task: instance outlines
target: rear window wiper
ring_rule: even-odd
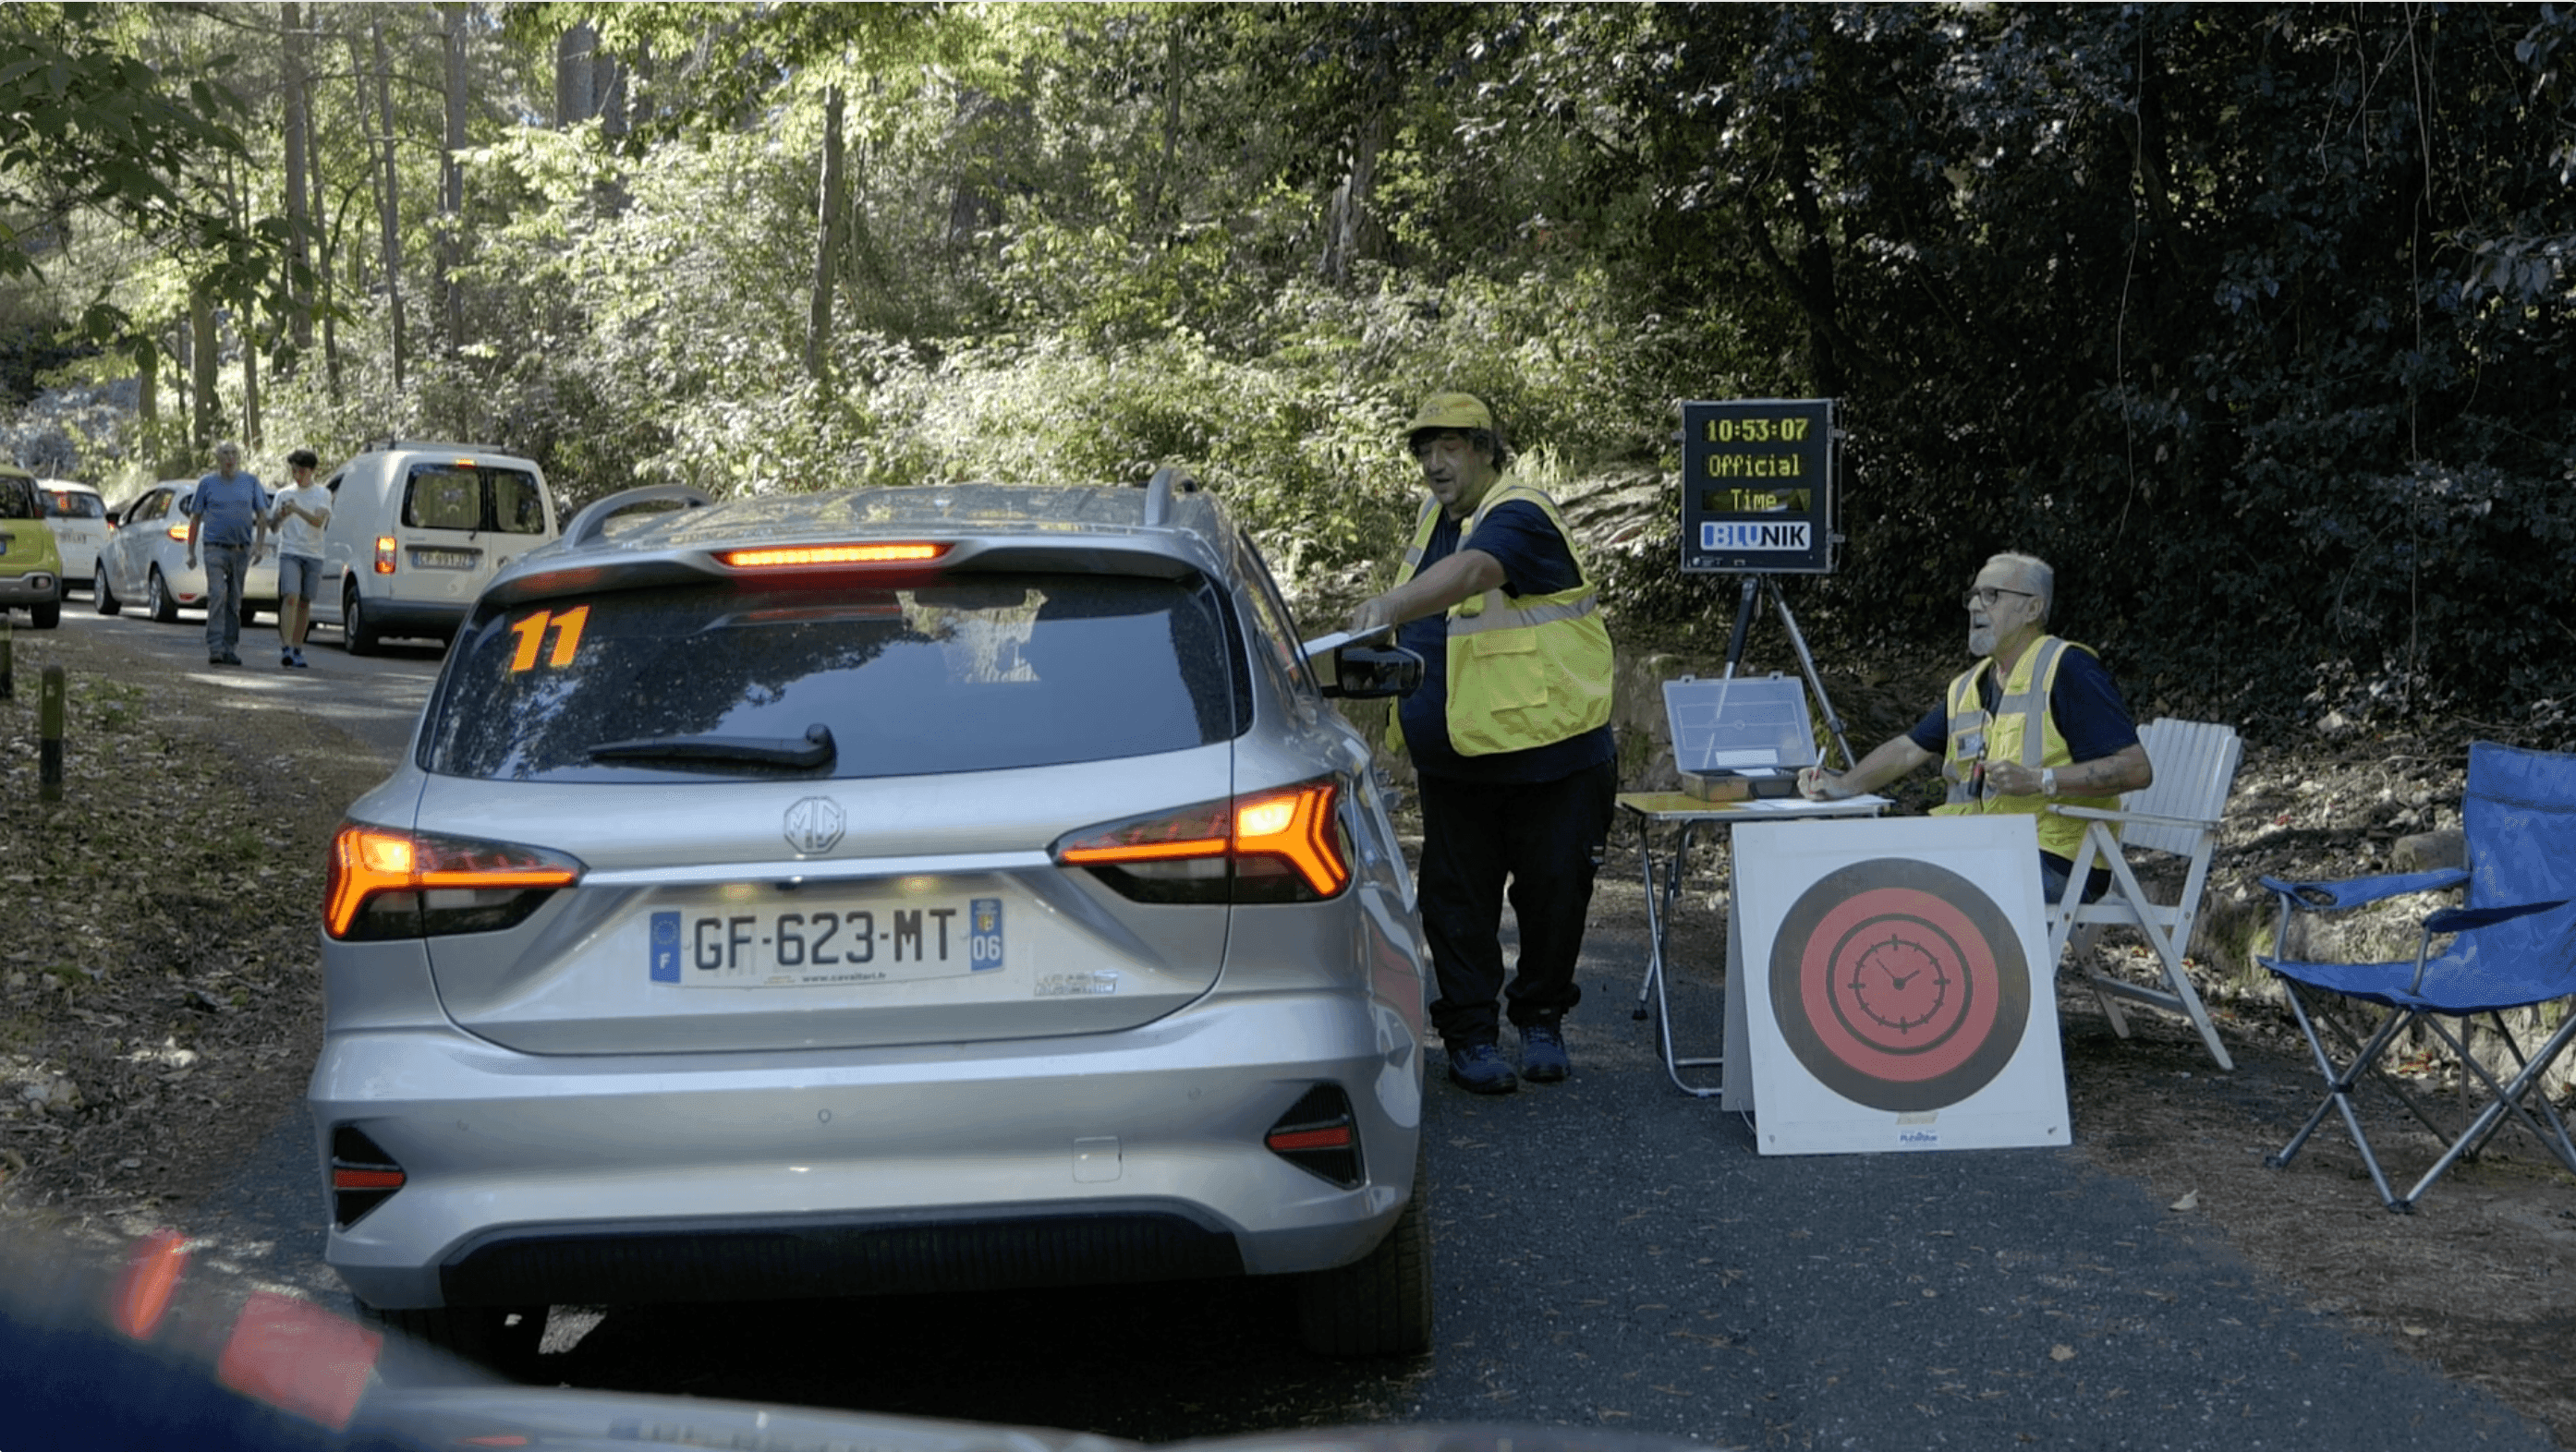
[[[632,739],[593,745],[586,754],[593,760],[702,760],[729,761],[803,769],[819,768],[833,762],[836,750],[831,732],[825,724],[810,725],[802,739],[773,737],[683,736]]]

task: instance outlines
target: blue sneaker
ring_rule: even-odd
[[[1559,1026],[1551,1025],[1527,1025],[1521,1028],[1522,1052],[1521,1077],[1535,1083],[1552,1083],[1564,1081],[1571,1072],[1570,1061]]]
[[[1504,1060],[1496,1044],[1488,1042],[1453,1046],[1448,1049],[1449,1075],[1453,1082],[1472,1093],[1499,1094],[1513,1092],[1517,1086],[1517,1079],[1512,1069]]]

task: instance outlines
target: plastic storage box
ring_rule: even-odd
[[[1719,801],[1794,796],[1799,769],[1817,764],[1818,756],[1802,680],[1775,674],[1761,677],[1701,678],[1688,675],[1662,683],[1667,720],[1683,791],[1698,800]]]

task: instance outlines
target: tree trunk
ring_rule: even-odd
[[[1173,16],[1166,31],[1166,45],[1162,127],[1162,164],[1159,176],[1153,180],[1154,212],[1168,229],[1177,232],[1180,220],[1177,146],[1181,120],[1181,97],[1184,73],[1183,19]]]
[[[236,315],[241,346],[244,390],[243,443],[246,451],[256,451],[261,441],[262,422],[259,366],[253,304],[242,303]]]
[[[1329,203],[1326,247],[1320,271],[1335,284],[1348,283],[1355,262],[1380,255],[1382,228],[1375,214],[1374,197],[1377,164],[1386,143],[1391,105],[1382,97],[1354,133],[1347,173]]]
[[[191,427],[192,452],[198,459],[207,456],[216,440],[219,419],[218,378],[219,358],[213,302],[202,288],[192,286],[189,296],[189,347],[193,401]]]
[[[334,404],[340,403],[342,383],[333,310],[335,300],[338,235],[331,222],[319,148],[307,145],[305,170],[309,198],[305,212],[312,242],[314,310],[320,313],[321,346],[328,399]],[[308,76],[306,111],[308,138],[312,125],[312,101]],[[308,328],[312,320],[310,312],[303,317]]]
[[[390,102],[390,70],[380,9],[370,18],[378,122],[381,126],[382,175],[379,197],[384,265],[384,287],[388,306],[392,385],[398,396],[404,388],[405,342],[401,280],[401,250],[399,230],[399,185],[394,114]]]
[[[827,87],[816,250],[805,354],[805,372],[817,385],[827,385],[832,334],[834,282],[844,244],[847,208],[843,128],[845,97],[840,86]]]
[[[636,118],[647,114],[648,94],[653,77],[653,58],[650,47],[640,47],[631,64],[617,63],[603,90],[602,105],[603,131],[606,136],[622,138],[632,130]]]
[[[597,31],[586,21],[572,27],[559,36],[556,46],[555,104],[555,126],[561,130],[599,115],[600,103],[595,84],[597,73]]]
[[[309,206],[311,150],[308,44],[297,0],[282,0],[279,10],[282,45],[282,85],[284,105],[284,186],[289,232],[288,251],[291,304],[288,323],[291,348],[281,366],[281,375],[291,374],[313,342],[312,298],[310,288],[312,213]]]
[[[161,349],[156,338],[144,337],[132,343],[138,385],[137,412],[140,427],[138,431],[146,453],[144,460],[154,479],[169,477],[171,472],[163,455],[164,442],[160,422],[158,375]]]
[[[464,344],[462,291],[457,275],[462,260],[463,228],[463,182],[462,153],[467,145],[469,104],[465,42],[467,7],[461,3],[444,5],[445,126],[438,240],[444,344],[448,356],[458,355]]]

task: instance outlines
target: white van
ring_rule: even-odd
[[[534,462],[474,444],[391,440],[375,443],[331,472],[323,482],[333,495],[332,516],[325,532],[322,582],[313,604],[314,621],[341,627],[344,646],[352,654],[368,654],[386,637],[451,638],[486,583],[508,562],[555,539],[560,526],[541,471]]]

